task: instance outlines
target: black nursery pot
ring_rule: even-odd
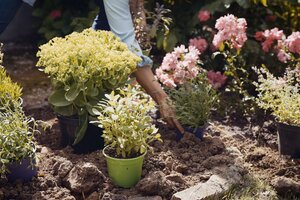
[[[293,158],[299,159],[300,157],[300,126],[296,126],[290,125],[283,123],[278,123],[278,127],[277,125],[278,131],[278,142],[280,154],[285,155],[289,155]]]
[[[26,182],[26,181],[30,181],[33,177],[37,175],[37,169],[35,165],[36,164],[35,159],[32,160],[32,164],[30,157],[28,157],[20,161],[13,162],[8,165],[8,171],[9,171],[6,175],[9,182],[14,182],[19,179]]]
[[[183,125],[184,130],[187,132],[189,132],[195,134],[195,136],[201,140],[203,140],[205,129],[206,131],[207,125],[204,125],[200,127],[194,128],[187,126]],[[183,138],[183,134],[178,130],[176,130],[176,137],[177,141],[179,141]]]
[[[75,134],[76,130],[79,126],[79,119],[75,117],[74,117],[57,116],[59,122],[62,139],[62,146],[64,147],[68,145],[72,146],[75,152],[79,154],[92,152],[96,150],[103,149],[104,147],[104,140],[102,137],[103,129],[99,128],[98,126],[88,123],[88,126],[85,134],[81,141],[78,144],[74,145],[73,144],[75,140]]]

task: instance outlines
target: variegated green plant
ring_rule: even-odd
[[[46,44],[41,46],[37,55],[39,59],[37,66],[42,67],[43,71],[48,74],[52,81],[54,90],[49,98],[49,102],[53,107],[55,112],[64,116],[73,116],[75,115],[79,117],[80,125],[77,131],[74,144],[78,143],[83,137],[86,130],[89,116],[95,116],[92,109],[102,97],[103,99],[105,93],[109,93],[116,88],[123,86],[127,80],[129,75],[135,70],[138,62],[140,62],[140,58],[130,51],[126,44],[122,43],[119,38],[115,36],[112,32],[104,31],[96,31],[92,29],[87,29],[79,33],[75,32],[63,38],[55,38],[51,40]]]
[[[26,116],[23,111],[20,103],[15,101],[13,107],[6,105],[1,105],[0,108],[0,154],[0,176],[7,172],[7,165],[12,162],[17,162],[29,157],[32,162],[35,158],[35,147],[34,133],[37,131],[35,127],[35,123],[34,119]]]
[[[104,129],[102,136],[104,138],[106,145],[109,145],[116,150],[117,155],[124,158],[143,153],[150,148],[149,143],[155,140],[160,140],[160,134],[157,133],[158,129],[152,123],[152,118],[147,114],[155,108],[155,103],[147,96],[142,92],[128,86],[126,89],[120,89],[115,92],[114,91],[110,94],[105,95],[107,99],[102,101],[98,105],[98,121],[94,122],[99,124],[99,127]]]
[[[182,85],[178,88],[171,89],[167,91],[171,99],[176,111],[176,116],[182,124],[194,128],[200,127],[206,124],[210,117],[211,113],[211,109],[217,104],[218,98],[216,92],[208,82],[207,78],[205,73],[200,73],[193,81],[187,82]]]
[[[293,70],[288,69],[283,77],[276,78],[266,69],[261,68],[256,70],[258,74],[258,82],[254,84],[258,87],[255,89],[259,92],[257,100],[259,106],[264,109],[271,110],[274,116],[281,122],[293,125],[300,126],[300,67]]]

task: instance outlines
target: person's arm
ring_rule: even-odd
[[[138,82],[145,90],[154,100],[158,104],[160,112],[162,117],[167,123],[170,127],[174,128],[176,127],[180,132],[185,133],[182,127],[175,117],[174,112],[172,108],[168,103],[168,97],[160,85],[155,79],[153,72],[149,66],[152,64],[152,60],[146,56],[144,56],[140,47],[135,37],[135,33],[131,15],[130,13],[129,0],[104,0],[104,5],[107,17],[108,22],[111,30],[114,34],[121,38],[121,40],[127,44],[130,50],[139,56],[144,60],[140,63],[139,63],[137,71],[134,73]]]

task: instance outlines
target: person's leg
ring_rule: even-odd
[[[93,29],[98,30],[105,30],[110,31],[110,28],[105,11],[103,0],[95,0],[96,3],[99,7],[99,13],[96,17],[92,26]]]
[[[0,0],[0,34],[2,33],[13,18],[18,10],[22,3],[22,1],[20,0]]]

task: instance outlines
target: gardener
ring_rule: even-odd
[[[5,30],[7,26],[11,21],[14,17],[20,7],[22,3],[22,1],[32,6],[35,2],[37,0],[0,0],[0,34]]]
[[[136,39],[135,34],[132,18],[130,11],[130,4],[129,0],[95,0],[97,4],[100,8],[100,12],[94,21],[93,28],[97,30],[109,30],[119,37],[122,41],[126,43],[130,50],[142,58],[142,61],[138,65],[138,69],[134,74],[138,82],[154,100],[159,106],[160,113],[163,119],[167,122],[168,126],[172,128],[177,128],[181,133],[185,133],[184,132],[183,128],[174,116],[174,111],[167,102],[168,97],[167,95],[156,80],[153,73],[151,69],[152,64],[152,60],[148,57],[143,54],[141,48]],[[133,0],[132,4],[133,3],[138,6],[143,6],[143,0]],[[131,10],[132,12],[136,11],[136,7],[135,9]]]

